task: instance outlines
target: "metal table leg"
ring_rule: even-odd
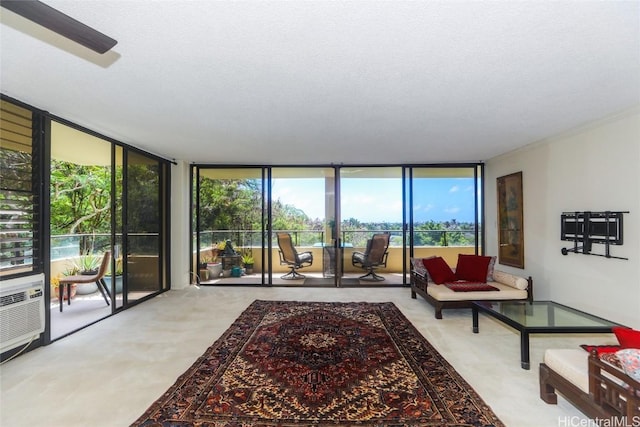
[[[472,311],[473,327],[472,329],[474,334],[479,332],[478,309],[475,305],[473,306],[472,307]]]
[[[529,339],[529,333],[526,331],[521,331],[521,366],[523,369],[530,370],[530,362]]]

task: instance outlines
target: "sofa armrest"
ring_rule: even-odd
[[[419,287],[426,290],[427,285],[428,287],[429,278],[428,280],[428,275],[414,270],[411,270],[410,277],[411,284]]]
[[[528,296],[527,298],[529,302],[533,301],[533,280],[531,276],[526,278],[512,274],[499,270],[494,270],[493,276],[495,281],[502,284],[518,289],[527,291]]]
[[[422,273],[415,270],[411,270],[411,276],[414,277],[415,277],[421,280],[428,281],[428,277],[427,275]]]
[[[518,289],[522,290],[526,290],[529,284],[526,278],[509,273],[499,270],[494,270],[493,277],[495,281],[509,286]]]
[[[640,418],[640,383],[629,376],[623,371],[601,360],[597,354],[597,350],[593,349],[588,358],[589,390],[589,394],[596,404],[600,406],[608,406],[613,408],[629,420]]]

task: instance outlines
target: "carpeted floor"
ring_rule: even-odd
[[[392,303],[342,303],[265,301],[257,300],[252,303],[233,324],[134,424],[141,426],[171,425],[183,427],[201,425],[232,426],[302,425],[415,426],[504,426],[500,420],[469,385],[427,341]]]

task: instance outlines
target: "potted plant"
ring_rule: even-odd
[[[199,271],[198,275],[199,275],[200,280],[204,281],[208,280],[209,277],[208,264],[210,262],[211,258],[210,256],[201,254],[200,258]]]
[[[254,260],[254,259],[250,253],[245,253],[242,257],[242,261],[245,269],[245,273],[248,274],[253,274]]]
[[[209,278],[209,272],[207,268],[206,264],[203,263],[199,270],[199,274],[198,275],[201,281],[207,281]]]
[[[96,275],[102,258],[97,256],[92,253],[88,253],[88,254],[80,256],[74,260],[70,269],[65,272],[65,276],[78,275]],[[81,283],[77,285],[77,294],[82,295],[88,295],[97,292],[98,290],[96,283]]]
[[[122,293],[123,289],[123,275],[122,258],[120,257],[116,259],[115,280],[116,289],[116,293]],[[107,287],[111,292],[112,286],[111,287],[112,280],[112,276],[113,278],[112,272],[108,272],[103,278]]]
[[[207,258],[206,269],[210,278],[215,279],[219,277],[222,272],[222,264],[218,260],[217,251],[215,254],[209,257],[205,257]]]
[[[59,280],[61,279],[57,276],[52,278],[50,283],[51,291],[50,299],[52,302],[59,300],[59,285],[60,287]],[[77,284],[70,284],[70,296],[73,300],[77,292]],[[63,289],[63,300],[65,301],[70,297],[67,294],[67,288],[66,285]]]
[[[80,275],[93,275],[97,274],[101,261],[101,257],[96,256],[92,253],[88,253],[79,257],[77,267]]]

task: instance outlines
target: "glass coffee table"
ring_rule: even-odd
[[[610,333],[612,328],[621,325],[570,307],[550,301],[472,301],[473,333],[479,333],[478,313],[482,312],[497,319],[519,331],[521,338],[521,368],[530,370],[529,334],[534,333],[572,334],[577,333]]]

